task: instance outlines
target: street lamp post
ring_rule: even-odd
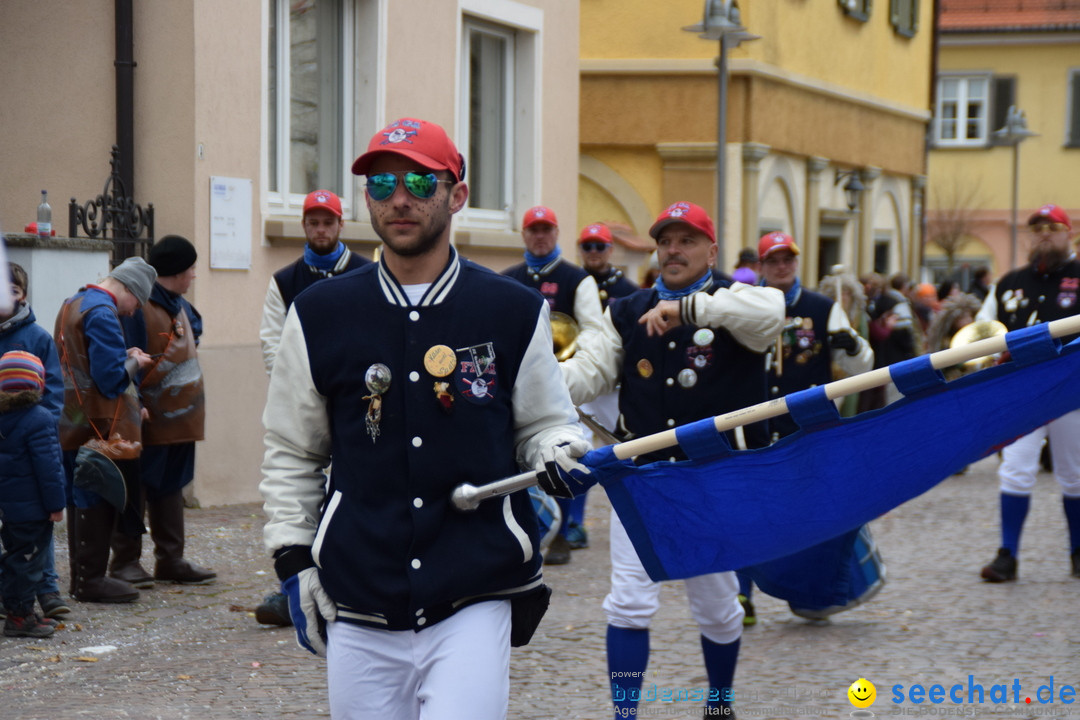
[[[685,31],[698,33],[701,39],[719,40],[719,55],[716,61],[718,72],[718,98],[716,184],[716,207],[715,218],[717,230],[718,261],[723,263],[724,255],[726,181],[725,177],[726,127],[726,113],[728,80],[727,53],[729,49],[737,48],[741,42],[761,37],[750,33],[741,25],[741,16],[735,0],[705,0],[703,22],[685,27]]]
[[[1015,269],[1017,265],[1018,242],[1017,237],[1018,211],[1019,161],[1019,144],[1028,137],[1038,135],[1027,128],[1024,112],[1014,105],[1008,108],[1005,125],[992,133],[1000,143],[1013,146],[1013,168],[1011,221],[1010,230],[1011,264],[1010,269]]]

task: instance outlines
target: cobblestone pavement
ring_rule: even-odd
[[[876,715],[965,715],[969,717],[1068,717],[1072,706],[1061,703],[1063,686],[1080,686],[1080,637],[1074,619],[1080,580],[1070,578],[1063,517],[1056,482],[1042,474],[1027,524],[1018,583],[992,586],[979,580],[978,569],[992,558],[998,544],[996,459],[990,458],[874,522],[873,531],[888,568],[888,584],[873,601],[817,625],[793,616],[782,601],[757,594],[758,624],[745,632],[736,682],[736,705],[740,718],[852,717],[846,687],[862,676],[877,685]],[[275,584],[261,546],[262,512],[257,504],[188,510],[189,557],[218,570],[219,583],[203,587],[159,586],[144,592],[138,604],[117,606],[75,603],[64,627],[50,640],[0,638],[0,717],[24,720],[68,718],[327,718],[324,664],[296,647],[291,630],[259,626],[251,610]],[[575,552],[570,565],[548,568],[547,579],[554,589],[553,605],[531,645],[512,654],[511,719],[610,718],[612,714],[605,677],[603,599],[608,587],[607,537],[608,506],[602,492],[594,491],[588,513],[592,548]],[[651,661],[644,690],[704,687],[697,631],[689,617],[681,584],[673,583],[663,589],[664,605],[654,624]],[[914,684],[954,686],[965,704],[916,704],[905,696]],[[639,717],[701,717],[700,702],[643,702]],[[59,525],[56,562],[66,591],[67,542]],[[967,704],[968,682],[984,687],[985,703]],[[1008,704],[992,704],[994,685],[1008,685]],[[1054,704],[1040,704],[1036,691],[1053,682]],[[1012,700],[1014,681],[1020,681],[1019,705]],[[906,699],[894,704],[894,687],[900,687]],[[143,564],[153,563],[147,547]]]

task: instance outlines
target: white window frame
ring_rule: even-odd
[[[516,32],[512,29],[466,18],[463,22],[463,38],[461,76],[463,85],[462,102],[464,106],[461,133],[463,144],[462,150],[467,162],[466,173],[473,172],[474,179],[479,168],[468,164],[471,146],[471,124],[469,120],[469,97],[472,91],[470,80],[471,42],[476,35],[484,35],[497,38],[505,42],[502,60],[504,72],[502,92],[505,103],[502,109],[501,120],[503,131],[502,163],[501,174],[502,182],[501,195],[504,199],[503,208],[481,208],[473,205],[474,196],[470,196],[468,211],[472,220],[486,224],[499,223],[512,207],[514,188],[514,156],[515,56]]]
[[[993,90],[991,73],[966,73],[962,74],[940,74],[937,81],[936,105],[934,116],[934,146],[945,148],[956,147],[984,147],[990,143],[992,130],[989,126]],[[957,115],[955,119],[958,138],[943,138],[942,134],[943,124],[943,88],[946,81],[959,81],[960,92],[957,101]],[[966,134],[969,90],[972,82],[981,82],[983,86],[983,110],[979,123],[979,132],[976,138],[961,137]]]
[[[458,39],[459,64],[457,102],[458,133],[456,141],[460,151],[468,159],[470,146],[469,99],[469,37],[473,31],[500,33],[510,37],[507,80],[506,134],[504,159],[505,207],[499,209],[466,207],[456,217],[461,227],[487,230],[508,231],[516,229],[517,218],[527,208],[540,202],[543,155],[541,138],[542,36],[544,13],[542,9],[511,0],[459,0],[461,23]],[[465,181],[469,181],[471,169],[467,167]]]
[[[276,104],[276,116],[277,138],[270,138],[269,97],[269,66],[267,65],[263,104],[267,117],[263,148],[265,160],[263,164],[266,209],[273,214],[300,216],[306,193],[318,188],[310,188],[303,192],[290,192],[290,100],[291,94],[289,1],[276,0],[277,47],[270,47],[268,37],[268,25],[264,33],[267,63],[273,52],[278,70],[278,100]],[[331,151],[340,154],[342,170],[339,180],[343,210],[346,216],[351,216],[355,186],[351,175],[349,158],[353,157],[354,139],[356,127],[354,88],[356,73],[356,0],[340,0],[342,7],[340,66],[341,103],[336,120],[339,124],[340,144]],[[272,141],[275,145],[277,160],[277,178],[271,178],[269,147]],[[267,0],[267,19],[275,8],[274,0]],[[272,180],[276,180],[277,190],[271,191]]]

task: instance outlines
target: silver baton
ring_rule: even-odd
[[[498,480],[479,487],[469,484],[461,484],[454,489],[451,499],[456,509],[463,511],[474,511],[484,499],[508,494],[537,485],[541,476],[546,474],[542,471],[530,471]]]

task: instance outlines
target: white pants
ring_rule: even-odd
[[[611,590],[602,604],[609,624],[617,627],[631,629],[647,629],[659,606],[660,585],[649,578],[617,514],[612,510],[610,526]],[[741,637],[744,612],[738,600],[738,584],[734,571],[698,576],[684,580],[692,615],[699,626],[702,635],[714,643],[725,644],[733,642]]]
[[[1049,423],[1022,437],[1002,450],[1002,461],[998,471],[1001,491],[1009,494],[1020,495],[1029,495],[1036,482],[1043,440],[1049,437],[1054,474],[1065,496],[1080,497],[1080,409],[1069,413]]]
[[[337,621],[328,624],[328,680],[331,717],[337,720],[459,720],[464,716],[474,720],[505,720],[508,710],[511,606],[508,600],[477,603],[422,631],[386,631]]]

